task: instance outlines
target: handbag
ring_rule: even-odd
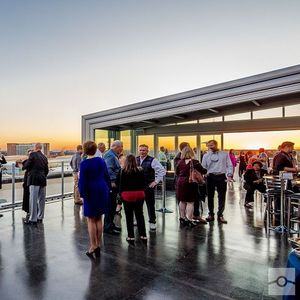
[[[191,160],[190,164],[190,168],[189,183],[191,183],[204,184],[205,182],[204,178],[200,172],[195,169],[194,170],[193,160]]]

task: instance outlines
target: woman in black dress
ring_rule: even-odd
[[[193,182],[191,183],[189,180],[190,176],[191,168],[193,168],[202,174],[206,174],[207,171],[202,166],[199,161],[194,159],[194,153],[190,146],[186,146],[182,151],[181,156],[181,160],[178,162],[176,170],[177,180],[176,188],[177,196],[179,203],[180,223],[183,225],[187,225],[191,227],[195,226],[196,224],[193,219],[194,207],[194,202],[199,201],[198,188],[198,184]],[[200,223],[207,223],[204,219],[200,218]]]
[[[123,169],[121,170],[117,180],[121,197],[123,201],[126,218],[127,229],[128,233],[127,241],[132,243],[135,239],[134,232],[134,227],[133,214],[135,214],[139,235],[141,240],[147,240],[146,234],[145,223],[143,212],[143,207],[145,195],[144,192],[146,186],[144,172],[142,168],[137,166],[136,160],[135,156],[130,154],[126,158]]]
[[[241,151],[238,159],[239,163],[239,176],[241,179],[243,175],[246,170],[246,168],[247,164],[245,155],[243,151]]]

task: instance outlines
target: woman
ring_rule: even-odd
[[[190,178],[191,168],[192,168],[198,171],[202,174],[206,174],[207,171],[202,166],[199,161],[194,159],[194,153],[190,146],[186,146],[182,151],[181,155],[181,159],[178,163],[176,170],[177,180],[176,188],[177,196],[179,203],[180,221],[181,225],[187,225],[191,227],[195,226],[197,224],[193,221],[194,205],[194,201],[199,201],[198,188],[198,183],[190,183]],[[207,223],[203,218],[199,218],[200,223]]]
[[[256,189],[262,193],[266,193],[266,185],[265,187],[263,180],[264,182],[263,175],[264,177],[267,173],[266,169],[262,169],[263,165],[261,161],[254,161],[252,164],[252,169],[249,169],[245,172],[244,177],[245,182],[244,187],[247,191],[244,206],[247,208],[252,208],[251,202],[254,202],[254,193]]]
[[[146,235],[145,222],[143,212],[143,207],[145,195],[144,190],[146,186],[144,172],[142,168],[137,166],[136,159],[134,155],[130,154],[126,158],[123,169],[121,170],[118,178],[118,182],[120,194],[123,201],[126,218],[127,230],[128,234],[127,241],[132,243],[135,239],[134,233],[134,229],[133,212],[135,215],[140,239],[146,241],[147,239]]]
[[[235,156],[234,151],[233,149],[230,149],[229,154],[229,156],[233,166],[233,171],[232,173],[234,178],[235,169],[237,165],[237,161]],[[234,182],[234,179],[233,180]]]
[[[245,155],[243,151],[241,151],[239,157],[239,176],[241,179],[243,175],[246,170],[246,165],[247,167]]]
[[[109,192],[111,188],[111,185],[106,165],[103,159],[99,157],[94,157],[98,146],[92,141],[87,141],[83,146],[85,155],[87,156],[87,159],[81,162],[80,166],[79,183],[79,188],[80,194],[83,199],[84,216],[87,217],[87,221],[90,243],[90,247],[86,254],[87,256],[92,257],[94,253],[96,257],[100,257],[100,245],[103,228],[102,223],[102,216],[108,212],[109,198]]]
[[[26,213],[26,217],[22,220],[25,221],[29,221],[30,213],[29,206],[29,202],[30,196],[29,187],[27,184],[28,175],[28,171],[25,166],[26,166],[27,159],[23,161],[21,160],[17,161],[16,164],[17,167],[21,167],[24,172],[25,169],[23,184],[23,195],[22,210]],[[27,152],[28,156],[33,152],[33,149],[29,149]]]

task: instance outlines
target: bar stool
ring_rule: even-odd
[[[287,182],[289,182],[285,179],[283,179],[278,175],[265,175],[264,178],[266,186],[266,195],[267,201],[265,213],[266,217],[266,228],[268,235],[270,230],[275,230],[277,226],[272,226],[271,222],[273,218],[273,217],[280,216],[282,215],[280,214],[284,214],[284,208],[282,212],[280,211],[276,211],[273,205],[276,200],[276,199],[281,198],[282,193],[282,189],[284,189],[283,191],[284,199],[282,199],[283,203],[284,204],[280,206],[284,206],[285,197],[293,192],[287,190]],[[284,226],[284,223],[279,225]],[[283,182],[283,187],[282,185]]]
[[[287,202],[288,206],[287,213],[287,222],[288,234],[297,233],[299,237],[300,233],[300,193],[294,193],[294,194],[287,197]],[[295,230],[295,227],[294,227],[297,223],[298,225],[298,230]],[[297,213],[294,213],[294,208],[297,208]]]

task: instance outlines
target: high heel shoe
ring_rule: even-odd
[[[96,257],[100,257],[100,247],[97,247],[94,251],[94,253]]]
[[[187,220],[188,226],[188,227],[192,228],[198,225],[197,224],[197,223],[194,222],[190,220]]]

